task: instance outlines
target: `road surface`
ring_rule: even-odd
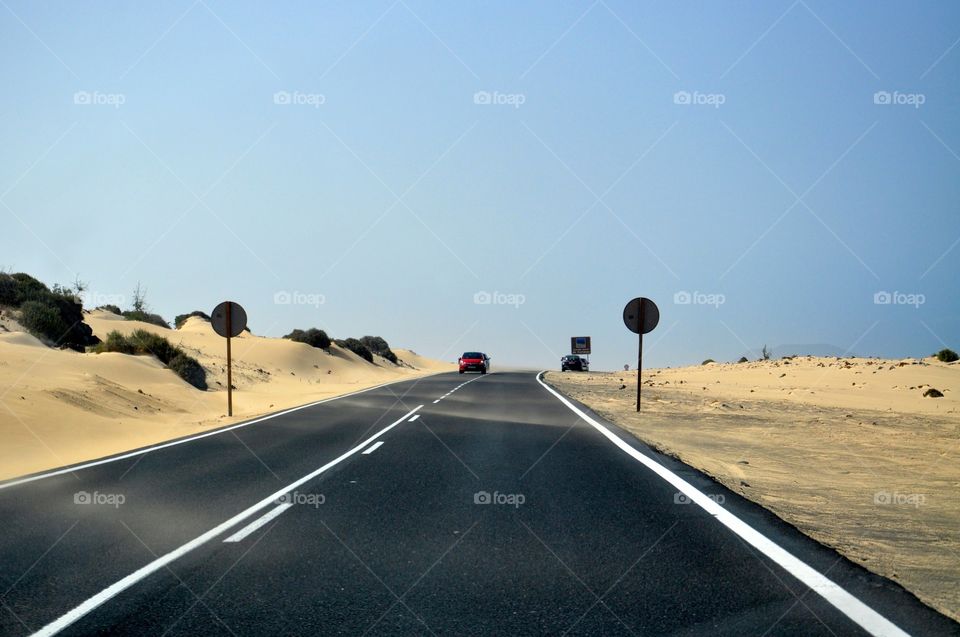
[[[445,374],[384,386],[144,452],[0,485],[0,632],[4,635],[57,634],[206,635],[769,635],[960,634],[960,626],[924,606],[896,584],[868,573],[690,468],[651,451],[633,437],[545,387],[535,372],[502,372],[484,376]]]

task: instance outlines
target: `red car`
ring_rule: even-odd
[[[490,367],[490,359],[485,353],[479,352],[466,352],[458,359],[459,367],[459,373],[462,374],[468,371],[478,371],[482,374],[486,374]]]

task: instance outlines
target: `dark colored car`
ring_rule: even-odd
[[[569,370],[578,371],[588,371],[588,366],[589,364],[587,360],[577,355],[566,355],[561,360],[561,371],[564,372]]]
[[[485,375],[490,369],[490,359],[485,353],[479,352],[465,352],[459,359],[459,373],[463,374],[467,371],[477,371]]]

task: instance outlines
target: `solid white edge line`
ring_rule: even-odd
[[[368,455],[372,453],[377,449],[384,444],[384,441],[378,441],[365,449],[362,453],[364,455]]]
[[[408,421],[408,422],[412,422],[417,420],[420,416],[420,414],[415,414],[415,415],[411,417]]]
[[[626,453],[644,465],[681,492],[729,529],[817,593],[861,627],[875,637],[909,637],[908,634],[838,585],[772,541],[664,466],[642,454],[588,415],[540,379],[544,372],[535,375],[538,382],[570,409]]]
[[[99,592],[55,620],[33,633],[33,637],[41,637],[55,635],[103,604],[140,581],[174,561],[215,538],[242,521],[265,508],[276,503],[281,496],[302,485],[361,450],[372,441],[377,439],[423,407],[419,405],[361,443],[314,471],[291,483],[212,529],[149,563]]]
[[[338,396],[334,396],[291,408],[230,426],[221,427],[211,431],[167,442],[122,454],[59,469],[7,482],[0,483],[0,490],[41,479],[78,471],[83,469],[137,456],[233,430],[251,425],[294,412],[328,402],[357,395],[400,382],[404,382],[412,379],[400,379]],[[442,373],[438,372],[420,378],[425,378]]]
[[[226,543],[234,543],[239,542],[278,516],[294,504],[289,502],[279,505],[275,508],[241,529],[241,530],[223,540]]]

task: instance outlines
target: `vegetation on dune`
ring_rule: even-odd
[[[394,352],[390,349],[389,345],[386,340],[378,336],[363,336],[359,341],[371,351],[371,352],[384,358],[395,364],[398,364],[398,359]]]
[[[128,320],[139,321],[170,329],[170,325],[160,316],[161,315],[134,310],[121,312],[121,315]]]
[[[138,281],[137,286],[133,292],[132,303],[132,309],[121,313],[125,319],[143,322],[170,329],[170,325],[158,314],[150,313],[146,302],[146,290]]]
[[[339,346],[349,350],[369,362],[373,363],[373,354],[370,349],[359,340],[355,338],[348,338],[346,339],[338,339],[334,342]]]
[[[960,360],[960,356],[954,351],[948,348],[944,348],[938,352],[935,356],[939,361],[948,363],[953,362]]]
[[[99,343],[99,339],[93,335],[92,329],[83,322],[82,305],[75,294],[60,286],[55,286],[52,290],[38,280],[24,273],[7,274],[0,272],[0,304],[20,310],[20,322],[31,334],[52,345],[66,347],[82,352],[85,347]]]
[[[170,343],[166,338],[144,330],[136,330],[127,337],[118,331],[113,331],[108,334],[106,340],[99,344],[94,351],[98,353],[113,352],[130,355],[149,354],[154,356],[189,384],[201,390],[207,389],[206,372],[197,360],[188,355],[180,348]]]
[[[330,347],[332,341],[324,330],[316,328],[310,328],[306,330],[295,329],[283,337],[283,338],[302,343],[318,348],[326,350]]]
[[[109,312],[117,315],[121,315],[122,313],[119,307],[111,304],[100,306],[95,309]]]
[[[744,356],[743,356],[736,362],[740,363],[744,363],[748,362],[748,358]]]
[[[701,363],[701,365],[705,365],[716,362],[712,359],[708,358]]]
[[[185,314],[178,315],[175,317],[174,324],[175,328],[177,329],[181,328],[188,318],[195,317],[199,317],[205,320],[210,321],[210,316],[204,312],[198,310]]]

